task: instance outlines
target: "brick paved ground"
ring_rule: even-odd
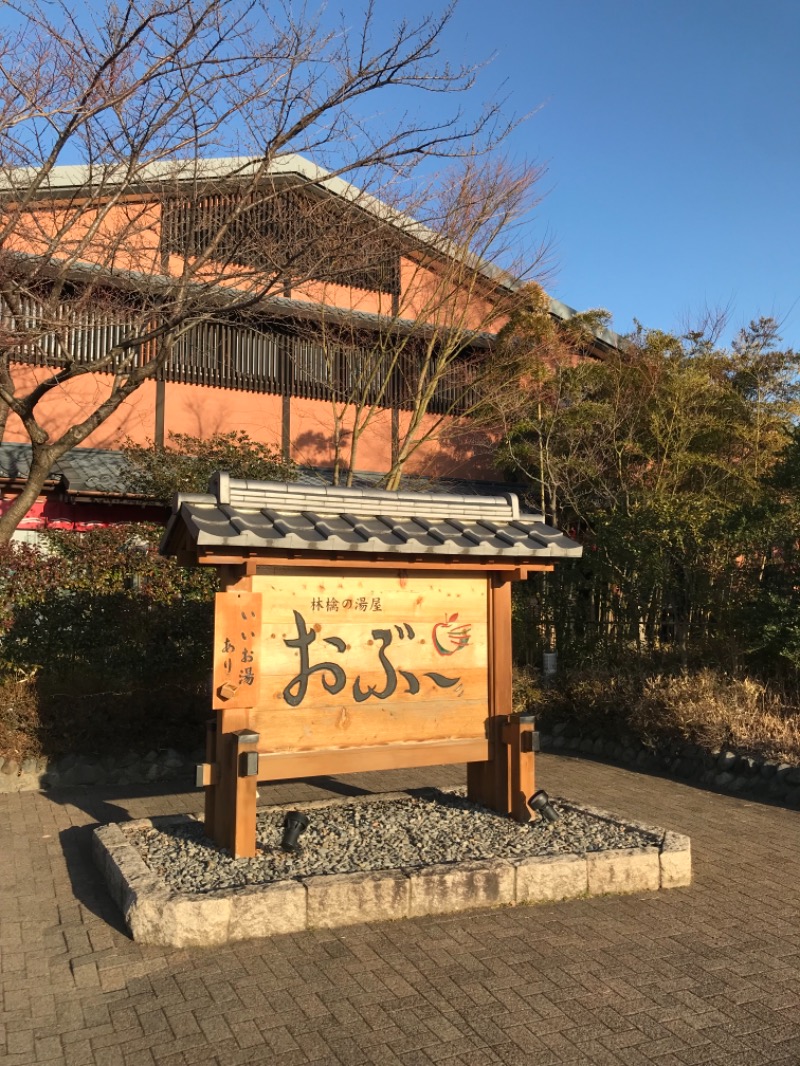
[[[143,948],[131,942],[89,861],[89,828],[98,821],[200,809],[199,794],[118,796],[98,789],[0,796],[0,1061],[6,1066],[53,1063],[74,1066],[180,1066],[184,1064],[393,1064],[656,1065],[660,1066],[800,1064],[800,814],[576,759],[542,756],[538,782],[550,790],[692,835],[696,882],[692,889],[482,912],[253,941],[220,951]],[[461,768],[365,775],[328,782],[335,790],[355,786],[377,791],[424,783],[461,783]],[[270,802],[318,798],[325,792],[297,782],[261,791]]]

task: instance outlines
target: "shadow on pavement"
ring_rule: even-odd
[[[545,760],[550,756],[568,762],[594,764],[629,773],[638,777],[661,780],[699,792],[717,795],[730,799],[737,799],[747,803],[787,810],[797,809],[779,798],[754,791],[739,790],[733,791],[686,777],[681,777],[658,767],[639,767],[588,753],[560,750],[543,752],[541,757]]]
[[[67,871],[75,899],[84,907],[115,929],[130,938],[123,916],[109,894],[102,875],[93,864],[91,852],[92,831],[96,826],[74,826],[60,832],[59,837]]]
[[[83,811],[92,820],[86,824],[72,826],[60,832],[59,838],[73,893],[77,901],[116,930],[130,937],[121,913],[109,895],[103,876],[95,866],[92,857],[92,833],[97,826],[114,822],[124,822],[143,816],[131,810],[139,801],[160,797],[180,796],[186,792],[185,781],[175,781],[145,785],[113,786],[78,786],[62,789],[53,789],[44,793],[51,802]]]

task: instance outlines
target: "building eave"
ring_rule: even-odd
[[[127,169],[122,163],[111,166],[70,165],[54,167],[43,182],[37,197],[95,195],[102,189],[114,190],[126,184],[132,193],[161,194],[170,190],[179,194],[182,189],[250,181],[262,174],[272,179],[294,181],[347,201],[366,214],[441,256],[460,260],[495,286],[512,293],[518,291],[525,283],[504,270],[438,234],[428,227],[359,188],[339,175],[325,170],[300,154],[288,153],[268,160],[257,157],[223,157],[211,159],[161,161],[141,166],[135,182],[130,182]],[[0,175],[0,195],[23,193],[37,176],[35,168],[17,168]],[[547,295],[549,314],[558,321],[567,322],[579,312]],[[602,327],[593,332],[599,346],[614,349],[622,348],[623,340],[613,330]]]

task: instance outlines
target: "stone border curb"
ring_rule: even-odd
[[[145,785],[167,780],[182,781],[193,788],[195,767],[204,757],[204,751],[182,754],[171,748],[140,754],[130,752],[124,755],[102,756],[67,755],[58,760],[31,756],[20,760],[0,755],[0,793],[8,793],[92,786],[120,787],[130,785]]]
[[[653,748],[646,747],[633,735],[609,737],[595,731],[584,732],[578,723],[545,721],[540,727],[541,752],[575,756],[585,755],[646,773],[657,773],[724,793],[766,800],[794,808],[800,808],[800,766],[724,748],[706,748],[693,743],[679,743]]]
[[[171,890],[152,872],[116,822],[95,829],[92,843],[93,857],[136,942],[173,947],[216,946],[238,940],[369,922],[454,913],[481,908],[550,902],[609,893],[632,893],[687,886],[691,883],[691,839],[676,832],[625,822],[633,828],[644,829],[662,838],[662,845],[582,854],[531,856],[520,859],[502,858],[444,865],[307,877],[224,891],[196,894]],[[372,802],[405,794],[393,793],[303,804],[304,810],[357,801]],[[130,826],[174,825],[196,820],[187,815],[137,821]],[[558,799],[559,803],[619,824],[620,820],[609,813]]]

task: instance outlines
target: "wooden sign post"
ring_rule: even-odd
[[[479,533],[491,540],[492,554],[439,550],[423,553],[407,551],[410,521],[390,526],[400,548],[392,552],[320,550],[315,541],[304,550],[280,553],[273,545],[232,551],[231,536],[212,550],[196,550],[196,561],[220,567],[222,591],[216,597],[213,669],[213,720],[207,732],[206,761],[198,770],[198,782],[206,788],[205,832],[237,858],[256,855],[256,783],[260,781],[459,762],[467,764],[468,798],[522,822],[531,818],[527,800],[535,790],[534,763],[535,737],[532,720],[512,713],[511,584],[533,569],[553,569],[528,548],[522,561],[503,558],[503,547],[515,544],[511,534],[484,520],[471,531],[453,520],[454,540],[480,544]],[[307,488],[299,502],[302,520],[329,541],[332,518],[307,513]],[[389,519],[371,517],[362,523],[347,508],[344,526],[363,537],[374,528],[385,531]],[[437,547],[445,540],[429,520],[414,520]],[[269,522],[285,540],[291,519],[269,513]],[[384,507],[407,506],[409,494],[385,494]],[[180,554],[184,549],[169,526],[165,542]],[[329,494],[354,505],[352,489]],[[433,498],[414,495],[415,506]],[[243,484],[252,499],[253,483]]]
[[[216,598],[213,705],[218,713],[200,780],[206,785],[206,828],[212,839],[238,856],[255,854],[255,781],[462,761],[469,763],[469,797],[520,821],[528,820],[527,798],[535,791],[533,749],[522,738],[533,730],[511,714],[510,581],[519,571],[498,574],[473,571],[257,564]]]

